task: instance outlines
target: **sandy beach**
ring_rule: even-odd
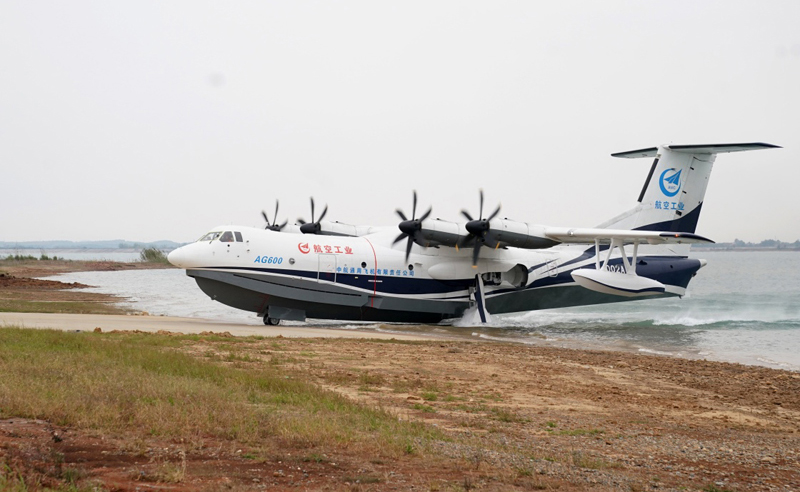
[[[166,332],[186,334],[198,334],[206,332],[226,333],[232,336],[251,336],[301,338],[363,338],[409,340],[429,340],[443,338],[435,334],[425,335],[412,335],[376,332],[372,330],[327,329],[323,327],[307,326],[286,326],[248,325],[218,322],[210,320],[162,316],[41,313],[0,313],[0,326],[9,325],[31,328],[47,328],[71,331],[94,331],[97,327],[104,331],[133,331],[137,330],[150,333]]]

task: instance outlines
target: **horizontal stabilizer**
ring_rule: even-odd
[[[772,144],[755,142],[757,143],[710,144],[696,145],[668,145],[663,147],[676,152],[695,154],[712,154],[776,148],[782,148]],[[611,154],[613,157],[626,158],[634,158],[655,157],[658,152],[658,147],[647,148]]]
[[[595,228],[558,228],[546,227],[545,232],[546,236],[563,243],[594,243],[596,239],[602,244],[608,244],[613,239],[619,239],[628,244],[635,242],[654,244],[681,244],[704,243],[715,243],[712,240],[692,233],[637,230],[622,230]]]

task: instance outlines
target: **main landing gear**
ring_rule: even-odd
[[[271,318],[267,315],[264,315],[263,320],[264,324],[270,326],[280,325],[280,319],[276,318]]]

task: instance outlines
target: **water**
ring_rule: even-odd
[[[352,323],[314,322],[344,329],[355,327],[398,332],[430,332],[543,345],[614,349],[734,362],[800,371],[800,252],[721,252],[710,251],[691,254],[696,258],[706,258],[708,263],[690,284],[688,295],[683,298],[645,300],[605,305],[537,311],[513,315],[494,315],[490,325],[483,327],[380,325],[356,325]],[[204,318],[255,325],[262,323],[254,314],[236,310],[210,300],[183,271],[163,270],[70,273],[58,277],[63,281],[94,285],[93,291],[112,293],[126,297],[124,305],[153,314]]]

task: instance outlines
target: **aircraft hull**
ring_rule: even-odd
[[[290,275],[278,269],[240,269],[226,268],[188,269],[187,273],[209,297],[232,307],[256,313],[261,316],[276,308],[286,308],[309,318],[380,322],[436,323],[461,316],[470,305],[469,290],[474,281],[470,279],[443,281],[432,279],[399,278],[381,285],[380,290],[369,284],[362,284],[358,275],[339,274],[329,280],[318,279],[318,272],[305,272],[305,277],[295,270]],[[497,289],[486,293],[486,308],[492,315],[534,310],[628,301],[632,298],[589,290],[576,284],[570,274],[575,269],[561,269],[557,275],[537,278],[522,288]],[[669,288],[664,294],[648,296],[649,299],[682,295],[691,278],[701,266],[700,260],[675,257],[646,257],[637,267],[637,273],[662,283]],[[576,268],[585,268],[585,258],[580,257],[572,260]],[[621,268],[622,262],[620,257],[609,262],[611,268]]]

